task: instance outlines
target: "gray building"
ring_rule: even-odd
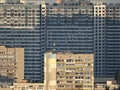
[[[14,4],[11,2],[7,3],[1,3],[0,6],[0,45],[1,45],[9,47],[20,47],[24,48],[25,68],[24,72],[25,74],[25,79],[29,80],[31,82],[42,82],[43,80],[44,75],[43,70],[43,57],[42,59],[45,50],[44,47],[44,30],[45,24],[44,26],[45,18],[45,4],[40,5],[28,4],[22,4],[20,3]]]
[[[77,1],[71,0],[72,1],[68,0],[70,1],[63,1],[60,3],[51,5],[47,5],[46,25],[47,35],[46,46],[47,44],[46,49],[48,51],[54,51],[58,52],[67,51],[71,51],[75,53],[93,53],[93,18],[93,5],[89,2],[81,0],[75,0]]]
[[[120,55],[120,37],[120,4],[107,4],[109,5],[102,3],[96,3],[98,4],[94,5],[94,47],[95,63],[95,76],[98,78],[114,78],[115,72],[118,70],[120,70],[120,63],[119,59]]]
[[[82,54],[88,53],[86,54],[94,53],[94,57],[95,59],[94,63],[95,65],[94,69],[95,73],[95,77],[101,78],[102,77],[110,77],[108,78],[114,77],[114,75],[115,71],[120,69],[120,64],[119,60],[120,52],[119,47],[120,49],[119,37],[120,31],[119,33],[120,25],[120,6],[119,4],[115,5],[108,5],[101,3],[94,4],[94,5],[88,1],[82,0],[58,0],[56,4],[51,5],[47,4],[45,6],[45,2],[40,2],[36,0],[35,1],[31,0],[0,0],[0,45],[6,46],[9,47],[21,47],[25,49],[25,79],[27,79],[31,82],[42,82],[44,77],[44,71],[43,73],[44,68],[43,61],[45,51],[57,51],[55,52],[71,51],[74,53],[84,53]]]
[[[108,77],[112,77],[114,76],[116,71],[119,70],[120,70],[120,4],[109,4],[108,6],[107,4],[106,14],[107,12],[106,19],[106,76]]]
[[[106,47],[105,43],[106,45],[105,40],[106,40],[105,37],[106,39],[105,35],[106,31],[105,33],[106,29],[106,5],[103,3],[98,3],[94,5],[94,56],[95,60],[94,62],[95,66],[94,70],[95,72],[95,76],[98,78],[105,77],[106,69],[105,71],[106,65],[106,60],[105,51],[106,53],[105,48],[106,48],[105,45]]]
[[[46,50],[49,51],[58,51],[56,52],[65,51],[71,51],[75,53],[94,53],[94,57],[95,59],[94,63],[95,65],[94,69],[95,77],[98,78],[114,78],[115,72],[120,69],[119,54],[120,53],[119,46],[119,37],[120,21],[119,23],[120,13],[120,5],[118,4],[112,5],[108,5],[102,2],[98,2],[94,4],[94,5],[87,1],[83,0],[57,0],[58,4],[48,5],[47,6],[46,29],[47,31],[46,34],[47,38],[46,39]]]

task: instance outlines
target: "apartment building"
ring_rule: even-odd
[[[24,78],[24,48],[8,48],[4,46],[0,46],[0,86],[3,87],[7,87],[5,86],[10,85],[14,82],[21,82]]]
[[[114,77],[116,71],[119,70],[120,70],[120,59],[119,61],[120,53],[120,3],[116,4],[111,4],[107,5],[106,12],[107,13],[106,18],[106,77]]]
[[[96,3],[94,6],[94,51],[95,65],[95,76],[100,78],[101,77],[105,77],[106,69],[106,59],[105,55],[106,51],[106,46],[105,48],[106,44],[106,40],[105,42],[106,38],[105,36],[106,30],[106,5],[102,2],[98,2],[100,3]]]
[[[119,60],[119,35],[120,37],[119,32],[120,24],[119,20],[120,14],[120,4],[108,4],[110,5],[100,2],[101,3],[96,3],[94,4],[88,1],[84,0],[57,0],[57,3],[52,4],[54,5],[49,4],[45,4],[45,1],[41,2],[38,0],[0,0],[0,45],[6,46],[9,47],[21,47],[25,49],[25,79],[26,79],[31,82],[42,82],[44,79],[43,71],[44,69],[44,53],[47,51],[54,51],[58,52],[71,51],[75,53],[89,54],[94,53],[95,63],[94,61],[95,69],[94,67],[95,73],[95,77],[101,78],[104,77],[113,78],[115,73],[115,71],[120,69]]]
[[[45,78],[44,80],[45,90],[93,90],[94,88],[94,58],[93,54],[76,54],[68,52],[61,52],[57,53],[53,52],[47,52],[45,55],[44,67],[44,71]]]
[[[46,18],[46,51],[54,51],[58,52],[69,51],[69,50],[76,53],[93,53],[93,33],[94,31],[93,26],[94,22],[93,17],[94,12],[93,11],[93,4],[87,1],[83,0],[62,0],[61,3],[59,3],[51,5],[46,5],[47,9],[45,10],[47,11]]]
[[[120,4],[110,4],[98,3],[94,5],[94,47],[95,63],[95,76],[101,78],[101,77],[104,78],[104,77],[111,78],[111,81],[113,77],[114,79],[115,73],[116,71],[120,69],[120,64],[119,60],[120,52],[119,48],[120,44],[119,41],[120,31],[119,33],[120,25]]]
[[[45,38],[44,34],[45,30],[45,19],[46,9],[45,2],[43,2],[41,6],[41,4],[23,3],[22,2],[21,4],[19,0],[9,0],[9,4],[8,2],[0,3],[0,45],[2,45],[8,47],[13,47],[24,48],[24,56],[25,62],[24,60],[25,66],[25,72],[24,70],[25,75],[25,79],[26,79],[31,82],[42,82],[44,77],[43,69],[44,65],[43,59],[45,50],[44,43],[45,45]],[[12,2],[14,1],[14,3]],[[19,3],[17,2],[19,1]],[[18,3],[15,3],[16,2]]]
[[[40,83],[14,83],[13,88],[15,90],[46,90],[44,88],[44,84]]]

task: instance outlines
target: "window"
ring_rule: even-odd
[[[67,62],[74,62],[74,60],[72,59],[67,59],[66,63]]]

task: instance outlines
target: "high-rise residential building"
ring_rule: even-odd
[[[108,6],[107,4],[106,12],[107,16],[106,14],[106,76],[109,77],[114,77],[116,71],[119,70],[120,70],[120,58],[119,60],[120,56],[120,4],[109,4]]]
[[[24,71],[25,75],[25,79],[26,79],[31,82],[39,82],[43,81],[44,74],[43,71],[44,65],[43,61],[44,61],[42,57],[44,56],[45,49],[44,46],[45,46],[44,43],[45,42],[44,39],[45,20],[45,16],[46,12],[45,2],[43,2],[41,6],[41,4],[32,4],[24,3],[26,4],[20,3],[15,4],[13,3],[4,3],[0,4],[0,45],[2,45],[8,47],[20,47],[24,48],[24,57],[25,61],[24,62],[25,67],[24,65],[25,70]],[[19,0],[15,0],[17,1]]]
[[[98,3],[94,5],[94,49],[95,63],[95,76],[100,78],[101,77],[105,77],[106,69],[105,71],[106,66],[105,53],[106,52],[105,49],[105,39],[106,25],[106,5],[103,3]]]
[[[21,82],[24,78],[24,48],[8,48],[4,46],[0,46],[0,87],[4,87],[8,85],[11,85],[14,81],[19,82]]]
[[[120,30],[120,4],[109,4],[99,3],[94,5],[94,46],[95,62],[95,76],[100,78],[101,77],[114,78],[115,72],[120,69],[120,60],[119,62],[120,50],[119,51],[120,46],[119,39],[120,33],[119,28]]]
[[[44,67],[45,77],[44,82],[45,90],[93,90],[94,88],[94,58],[93,54],[76,54],[68,52],[61,52],[57,53],[53,52],[48,52],[46,53],[45,54]]]
[[[47,51],[51,51],[52,50],[57,52],[64,51],[71,51],[75,53],[93,53],[93,34],[94,30],[93,23],[94,25],[93,14],[94,14],[93,9],[93,4],[90,3],[90,2],[83,0],[61,0],[61,3],[57,4],[49,5],[47,5],[46,24],[46,37],[47,35],[46,42],[46,49]]]
[[[63,51],[71,51],[75,53],[94,53],[95,63],[94,61],[95,67],[95,77],[98,78],[106,78],[106,77],[110,78],[114,78],[115,72],[120,69],[119,64],[120,64],[119,59],[119,32],[120,24],[119,20],[120,14],[119,15],[120,9],[120,4],[111,4],[109,5],[102,2],[98,2],[93,4],[87,1],[83,0],[57,0],[57,3],[52,5],[47,5],[46,25],[46,31],[47,29],[46,36],[46,50],[49,51],[54,51],[58,52]]]
[[[6,46],[9,47],[23,47],[25,50],[25,79],[26,79],[32,82],[38,82],[43,81],[44,76],[43,73],[43,67],[44,69],[43,60],[45,51],[54,51],[58,52],[67,51],[71,51],[75,53],[94,53],[95,63],[94,61],[95,67],[95,76],[98,77],[114,77],[114,75],[115,71],[120,69],[119,62],[119,32],[120,24],[119,20],[120,14],[120,4],[112,4],[108,5],[103,3],[92,4],[91,2],[83,0],[57,0],[57,2],[52,5],[46,4],[45,6],[45,1],[41,2],[38,0],[0,0],[0,45]]]

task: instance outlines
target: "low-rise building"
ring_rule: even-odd
[[[107,81],[107,86],[109,89],[110,90],[118,90],[118,88],[117,81],[115,80],[111,81]]]
[[[94,85],[94,87],[95,85],[94,90],[105,90],[106,89],[106,85],[104,84],[98,84],[100,83]]]
[[[40,83],[14,83],[13,87],[14,89],[15,90],[44,90],[44,84]]]
[[[21,82],[24,78],[24,48],[8,48],[4,46],[0,46],[0,87],[2,88],[9,87],[9,85],[10,85],[14,82]]]
[[[45,74],[44,78],[45,90],[93,90],[94,88],[94,71],[93,67],[94,67],[93,65],[94,61],[93,56],[94,58],[93,54],[76,54],[68,52],[59,53],[49,52],[45,54],[44,67],[44,76]]]
[[[10,88],[0,88],[0,90],[13,90],[13,89],[9,87]]]

